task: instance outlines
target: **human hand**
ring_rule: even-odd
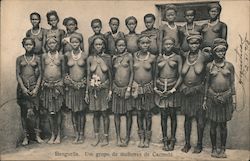
[[[34,88],[30,93],[31,96],[33,97],[37,96],[38,90],[38,88]]]
[[[207,103],[205,99],[202,106],[203,110],[207,110]]]
[[[107,97],[107,100],[108,102],[111,101],[112,95],[112,91],[109,91],[109,93]]]
[[[34,112],[32,108],[30,108],[29,110],[28,108],[27,116],[28,118],[32,118],[33,115],[34,117]]]
[[[84,98],[86,103],[89,104],[89,95],[86,91],[85,97],[86,98]]]
[[[130,90],[127,89],[125,93],[125,99],[128,99],[129,98],[131,94]]]
[[[27,88],[23,88],[22,91],[26,96],[30,96],[30,92]]]

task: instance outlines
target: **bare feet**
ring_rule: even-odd
[[[53,144],[55,139],[55,137],[53,133],[50,139],[47,143],[49,144]]]
[[[37,142],[41,144],[42,143],[44,143],[44,141],[40,138],[41,137],[37,135],[36,138]]]
[[[201,145],[197,145],[194,149],[193,153],[197,153],[195,154],[200,153],[201,153],[202,149],[202,146]]]
[[[117,139],[116,146],[120,147],[124,144],[123,143],[120,137],[118,138]]]
[[[95,147],[96,146],[99,144],[100,140],[99,134],[95,134],[95,139],[94,143],[90,144]]]
[[[183,152],[187,153],[191,148],[192,147],[188,144],[184,144],[186,145],[180,150]]]
[[[218,158],[218,154],[216,149],[214,148],[213,148],[211,153],[211,157]]]
[[[83,134],[80,134],[79,136],[78,143],[81,144],[85,141],[84,140]]]
[[[139,148],[144,148],[144,142],[141,138],[140,141],[138,145]]]
[[[77,131],[75,135],[76,135],[74,142],[73,140],[73,144],[77,144],[79,139],[79,135]]]
[[[25,137],[22,143],[23,146],[28,145],[28,139],[29,138]]]
[[[219,153],[217,157],[220,158],[227,158],[227,156],[224,149],[222,149]]]
[[[123,147],[127,147],[129,143],[130,140],[127,136],[126,138],[122,145],[120,146]]]
[[[57,135],[56,140],[55,138],[54,144],[60,144],[61,142],[60,135]]]
[[[105,135],[103,141],[101,145],[103,147],[108,145],[109,144],[109,140],[107,135]]]

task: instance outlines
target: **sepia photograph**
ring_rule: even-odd
[[[250,16],[250,0],[244,0],[56,0],[0,0],[0,7],[0,62],[0,160],[74,160],[93,161],[97,160],[130,161],[136,160],[141,161],[181,161],[250,161],[250,108],[249,96]]]

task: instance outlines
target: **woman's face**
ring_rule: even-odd
[[[166,11],[166,16],[167,22],[174,22],[176,18],[176,14],[175,10],[171,9],[170,9]]]
[[[194,15],[194,11],[192,10],[188,10],[187,12],[186,10],[185,17],[185,18],[188,23],[192,23],[194,20],[195,16]]]
[[[127,26],[130,32],[134,32],[137,25],[134,19],[130,19],[127,24]]]
[[[219,12],[217,8],[212,8],[209,10],[209,14],[211,18],[212,19],[217,19],[219,15]]]
[[[47,41],[47,45],[50,51],[55,51],[57,48],[57,41],[54,39],[50,39]]]
[[[101,27],[100,23],[96,22],[97,23],[93,23],[92,28],[95,34],[100,34],[101,30],[102,27]]]
[[[124,53],[126,49],[126,44],[124,40],[119,40],[116,45],[117,51],[119,53]]]
[[[49,19],[49,23],[52,27],[56,27],[58,23],[58,18],[54,15],[50,15]]]
[[[195,51],[199,50],[200,45],[200,41],[198,39],[192,38],[194,39],[190,39],[188,42],[189,47],[191,52],[197,52]]]
[[[171,52],[174,46],[174,42],[171,40],[165,40],[163,44],[163,47],[166,52]]]
[[[226,52],[226,48],[224,47],[217,47],[214,51],[216,57],[220,59],[224,59],[225,57]]]
[[[141,51],[143,52],[147,52],[150,46],[150,42],[146,37],[142,37],[139,41],[139,44],[138,44]]]
[[[71,38],[71,41],[70,42],[73,49],[74,50],[78,50],[80,46],[80,40],[77,38],[73,38],[75,37]]]
[[[97,52],[97,53],[101,53],[103,51],[104,45],[103,40],[98,38],[94,41],[94,47]]]
[[[68,20],[67,24],[66,25],[67,30],[69,33],[73,33],[76,29],[77,26],[76,25],[74,21],[72,20]]]
[[[33,50],[34,46],[33,42],[31,41],[33,40],[26,40],[24,43],[23,47],[25,48],[26,52],[31,52]]]
[[[40,21],[39,17],[37,15],[33,14],[31,17],[31,20],[30,18],[32,26],[35,27],[39,25]]]

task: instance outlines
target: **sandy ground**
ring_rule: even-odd
[[[197,161],[204,160],[239,161],[245,161],[249,160],[249,150],[237,150],[227,149],[226,154],[227,152],[228,159],[223,159],[211,158],[210,153],[211,149],[205,148],[202,153],[198,154],[192,154],[193,148],[191,149],[189,153],[185,153],[181,152],[181,146],[177,146],[173,152],[165,152],[161,150],[162,144],[151,144],[149,148],[137,148],[137,142],[131,141],[128,147],[119,147],[115,146],[115,142],[112,140],[108,146],[104,147],[99,146],[95,147],[92,147],[91,144],[94,140],[87,140],[82,144],[72,144],[73,138],[64,138],[61,144],[56,144],[50,145],[45,143],[43,144],[39,144],[32,142],[27,146],[20,146],[13,150],[6,151],[1,154],[1,160],[188,160]]]

